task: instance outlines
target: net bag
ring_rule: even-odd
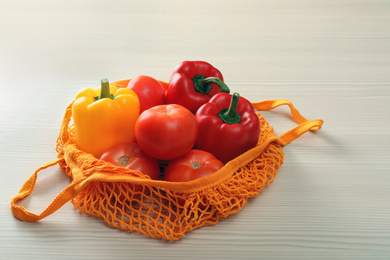
[[[78,149],[75,140],[72,118],[72,103],[68,106],[65,112],[56,146],[59,158],[46,163],[37,169],[24,184],[18,193],[11,201],[11,210],[15,217],[23,221],[35,222],[46,217],[54,212],[69,201],[79,210],[102,219],[109,225],[116,228],[129,231],[137,231],[154,238],[160,238],[168,240],[179,240],[185,233],[200,227],[215,224],[220,220],[240,211],[247,202],[249,198],[258,196],[262,189],[273,182],[275,176],[284,159],[282,147],[286,145],[308,131],[320,129],[323,123],[322,119],[308,120],[302,116],[288,100],[280,99],[252,103],[256,110],[269,110],[282,105],[289,105],[293,119],[297,122],[298,126],[279,136],[275,135],[273,129],[263,117],[258,113],[261,124],[261,130],[257,146],[225,164],[225,166],[211,175],[187,182],[170,182],[159,180],[152,180],[141,172],[114,166]],[[73,181],[53,199],[46,209],[38,215],[15,203],[31,194],[33,190],[40,171],[57,164]],[[126,81],[118,81],[117,86],[125,85]]]

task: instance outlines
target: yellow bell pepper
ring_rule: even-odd
[[[108,149],[117,144],[130,142],[134,141],[134,126],[140,112],[140,105],[138,97],[134,91],[126,88],[118,88],[114,86],[110,86],[107,79],[101,80],[101,89],[95,89],[89,88],[81,90],[77,95],[72,107],[72,116],[74,124],[76,141],[78,148],[83,151],[90,153],[98,159]]]

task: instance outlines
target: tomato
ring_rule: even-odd
[[[208,152],[194,149],[189,152],[183,156],[169,162],[167,168],[165,172],[164,178],[166,181],[181,182],[185,182],[189,181],[209,175],[217,171],[225,165],[220,161],[212,154]]]
[[[140,103],[140,113],[149,108],[159,105],[165,104],[165,90],[161,83],[157,80],[149,76],[143,75],[133,77],[128,84],[127,88],[132,89],[137,95],[139,99]]]
[[[133,170],[139,171],[146,175],[155,180],[159,178],[160,172],[159,162],[155,159],[150,157],[142,151],[138,144],[134,143],[126,143],[124,144],[120,144],[113,147],[106,151],[100,158],[100,159],[110,163],[118,167],[124,167]]]
[[[191,150],[195,143],[197,138],[197,125],[194,114],[181,105],[173,104],[156,106],[144,111],[137,120],[135,126],[135,132],[136,140],[142,150],[150,156],[160,160],[170,160],[182,156]]]

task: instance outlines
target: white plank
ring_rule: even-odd
[[[0,2],[0,122],[0,164],[2,171],[0,175],[0,259],[320,259],[390,259],[390,190],[389,137],[390,87],[390,2],[385,0],[271,1],[135,1],[20,1]],[[37,167],[56,157],[55,143],[64,111],[78,90],[85,87],[95,87],[104,76],[113,81],[145,74],[167,81],[174,66],[181,60],[207,60],[220,69],[231,89],[253,101],[282,98],[290,100],[303,115],[310,119],[323,118],[325,122],[322,130],[317,133],[308,133],[284,148],[285,160],[274,182],[248,203],[242,211],[213,226],[204,227],[187,234],[185,238],[173,243],[148,238],[139,234],[120,231],[109,227],[100,220],[80,213],[70,203],[39,223],[25,223],[13,218],[9,206],[10,200]],[[32,210],[39,213],[70,180],[53,166],[38,178],[37,189],[29,200],[22,203]],[[295,126],[285,106],[271,111],[261,112],[279,134]]]

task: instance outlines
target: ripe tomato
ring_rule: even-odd
[[[140,114],[145,110],[155,106],[165,104],[165,90],[161,83],[157,80],[149,76],[143,75],[133,77],[128,84],[127,88],[132,89],[137,95],[139,99],[140,103]]]
[[[166,181],[181,182],[185,182],[209,175],[217,171],[225,165],[215,157],[215,156],[208,152],[194,149],[189,152],[183,156],[174,160],[170,161],[165,172],[164,178]]]
[[[173,104],[164,105],[156,106],[144,111],[137,120],[135,126],[135,134],[137,142],[143,151],[152,157],[162,160],[170,160],[182,156],[192,149],[195,143],[197,136],[197,124],[194,115],[187,109],[181,105]]]
[[[139,171],[151,177],[150,178],[155,180],[159,178],[160,172],[159,164],[157,160],[150,157],[142,151],[138,144],[134,143],[127,143],[125,144],[120,144],[113,147],[106,151],[100,158],[100,159],[119,167],[124,167],[133,170]]]

